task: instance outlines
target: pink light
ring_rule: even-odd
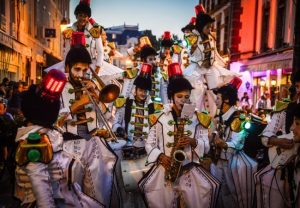
[[[52,77],[46,86],[46,90],[47,88],[49,90],[52,85],[54,81],[54,79]]]

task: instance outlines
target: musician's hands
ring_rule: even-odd
[[[280,138],[270,138],[269,140],[269,144],[272,145],[277,146],[284,149],[289,149],[293,148],[294,144],[294,141],[290,139]]]
[[[171,158],[162,153],[158,158],[158,161],[166,170],[170,168],[171,164]]]
[[[187,136],[182,136],[184,137],[179,138],[178,143],[177,141],[176,149],[179,148],[183,148],[187,145],[190,145],[191,143],[191,138]]]
[[[95,71],[96,74],[98,75],[100,71],[101,67],[100,69],[100,66],[96,66]]]
[[[117,137],[121,137],[124,138],[125,136],[125,131],[122,127],[118,127],[115,134],[116,134]]]
[[[89,80],[84,80],[82,81],[84,85],[84,86],[89,92],[93,98],[98,104],[99,102],[99,97],[97,92],[96,89],[97,88],[95,83],[93,81]]]
[[[215,141],[215,145],[218,146],[218,147],[226,150],[228,147],[227,143],[223,140],[219,138],[216,138]]]

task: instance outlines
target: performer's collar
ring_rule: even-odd
[[[230,109],[223,114],[222,113],[222,117],[223,121],[225,121],[229,119],[232,114],[236,111],[236,107],[234,106],[233,105]]]

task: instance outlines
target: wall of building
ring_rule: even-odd
[[[5,26],[0,29],[0,53],[10,57],[9,64],[11,66],[9,70],[4,66],[3,61],[4,59],[0,57],[0,70],[4,70],[0,73],[1,79],[6,76],[15,81],[21,80],[29,83],[35,83],[40,81],[42,74],[42,70],[49,65],[62,59],[63,44],[60,29],[60,21],[65,17],[69,20],[69,0],[25,0],[27,1],[13,0],[11,1],[5,0]],[[56,37],[45,38],[44,34],[45,28],[55,29]],[[5,44],[5,40],[8,40],[12,44]],[[2,19],[1,22],[3,24]]]

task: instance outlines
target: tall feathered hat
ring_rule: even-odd
[[[90,0],[80,0],[79,4],[76,7],[74,13],[76,17],[79,13],[82,13],[88,15],[88,17],[91,17],[91,11],[90,4]]]
[[[152,87],[152,83],[151,76],[152,65],[145,63],[143,63],[141,67],[140,72],[136,79],[135,79],[133,84],[137,87],[146,90],[151,91]]]
[[[202,32],[203,28],[208,24],[212,23],[216,20],[211,17],[211,16],[207,14],[202,4],[198,4],[200,5],[195,6],[196,19],[196,23],[195,28],[199,31],[197,32]]]
[[[166,47],[171,48],[174,43],[173,39],[172,41],[172,36],[170,32],[169,31],[165,31],[163,35],[162,36],[161,47]]]
[[[183,77],[181,68],[179,63],[173,63],[168,66],[168,70],[169,82],[167,89],[168,98],[171,99],[175,93],[182,92],[180,91],[186,90],[190,90],[194,89],[190,83],[187,79]]]

